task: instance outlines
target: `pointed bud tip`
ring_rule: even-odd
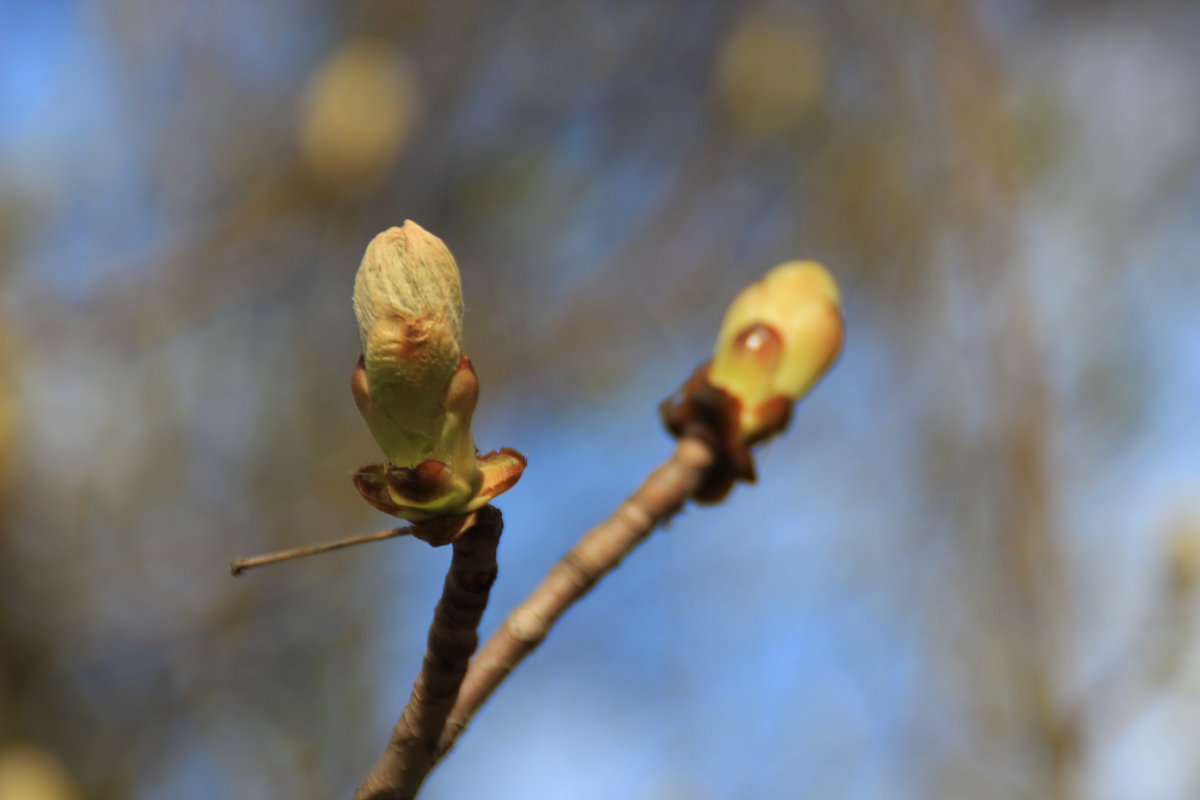
[[[447,327],[460,343],[462,310],[461,280],[455,259],[443,241],[411,220],[406,220],[403,226],[390,228],[376,235],[367,246],[355,279],[354,306],[365,351],[370,361],[369,347],[371,330],[380,320],[401,318],[407,320],[429,319]]]
[[[840,291],[833,276],[823,264],[814,260],[794,260],[780,264],[769,271],[760,282],[775,292],[784,293],[794,297],[822,298],[836,305],[840,305]]]

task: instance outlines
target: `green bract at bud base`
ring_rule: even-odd
[[[478,381],[470,361],[461,351],[462,308],[461,285],[456,261],[442,241],[409,220],[401,228],[392,228],[376,236],[368,246],[355,280],[354,303],[363,351],[350,382],[356,404],[389,462],[359,469],[353,481],[366,500],[381,511],[415,522],[475,511],[516,483],[527,463],[520,453],[509,449],[478,456],[470,427],[478,395]]]
[[[774,268],[765,277],[743,290],[730,306],[718,335],[713,360],[700,366],[678,392],[663,403],[660,409],[667,427],[675,436],[692,435],[706,440],[718,454],[720,464],[696,496],[702,502],[722,499],[736,480],[754,481],[755,473],[749,447],[786,429],[794,403],[806,394],[831,367],[841,351],[844,334],[839,292],[832,276],[816,261],[791,261]]]

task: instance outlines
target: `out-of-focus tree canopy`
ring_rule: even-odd
[[[1200,228],[1200,10],[1177,0],[1133,4],[983,0],[888,2],[147,2],[8,2],[0,24],[0,800],[28,800],[32,780],[52,799],[347,797],[379,752],[415,676],[447,554],[403,538],[230,579],[229,558],[391,525],[357,497],[349,473],[380,458],[347,390],[358,346],[349,297],[361,251],[375,233],[410,218],[447,241],[464,274],[466,344],[483,386],[475,431],[480,448],[519,447],[531,460],[522,482],[499,502],[508,520],[486,634],[585,528],[602,518],[670,448],[654,409],[710,351],[723,308],[736,291],[781,260],[819,258],[842,284],[849,340],[842,361],[759,459],[760,480],[717,507],[683,513],[574,611],[489,704],[425,791],[435,797],[1185,799],[1200,795],[1196,582],[1200,569]]]

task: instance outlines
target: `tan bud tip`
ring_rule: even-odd
[[[354,305],[364,349],[370,359],[371,334],[383,322],[398,320],[411,321],[426,320],[446,328],[460,348],[463,306],[460,275],[455,259],[443,241],[408,219],[402,227],[393,227],[375,236],[367,247],[355,279]]]

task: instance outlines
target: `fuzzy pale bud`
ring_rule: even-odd
[[[375,408],[363,412],[372,433],[393,465],[412,467],[429,457],[448,457],[448,453],[435,453],[438,417],[442,414],[441,402],[445,388],[461,359],[462,300],[460,278],[455,260],[442,241],[410,220],[402,227],[394,227],[376,236],[368,246],[355,279],[354,307],[359,326],[367,382]]]
[[[381,510],[416,521],[474,510],[514,484],[524,466],[524,458],[510,449],[478,458],[470,426],[478,392],[477,376],[461,348],[463,306],[458,265],[443,242],[412,221],[377,235],[368,246],[355,280],[354,303],[363,352],[351,382],[357,406],[390,463],[361,469],[354,480],[366,499]]]

